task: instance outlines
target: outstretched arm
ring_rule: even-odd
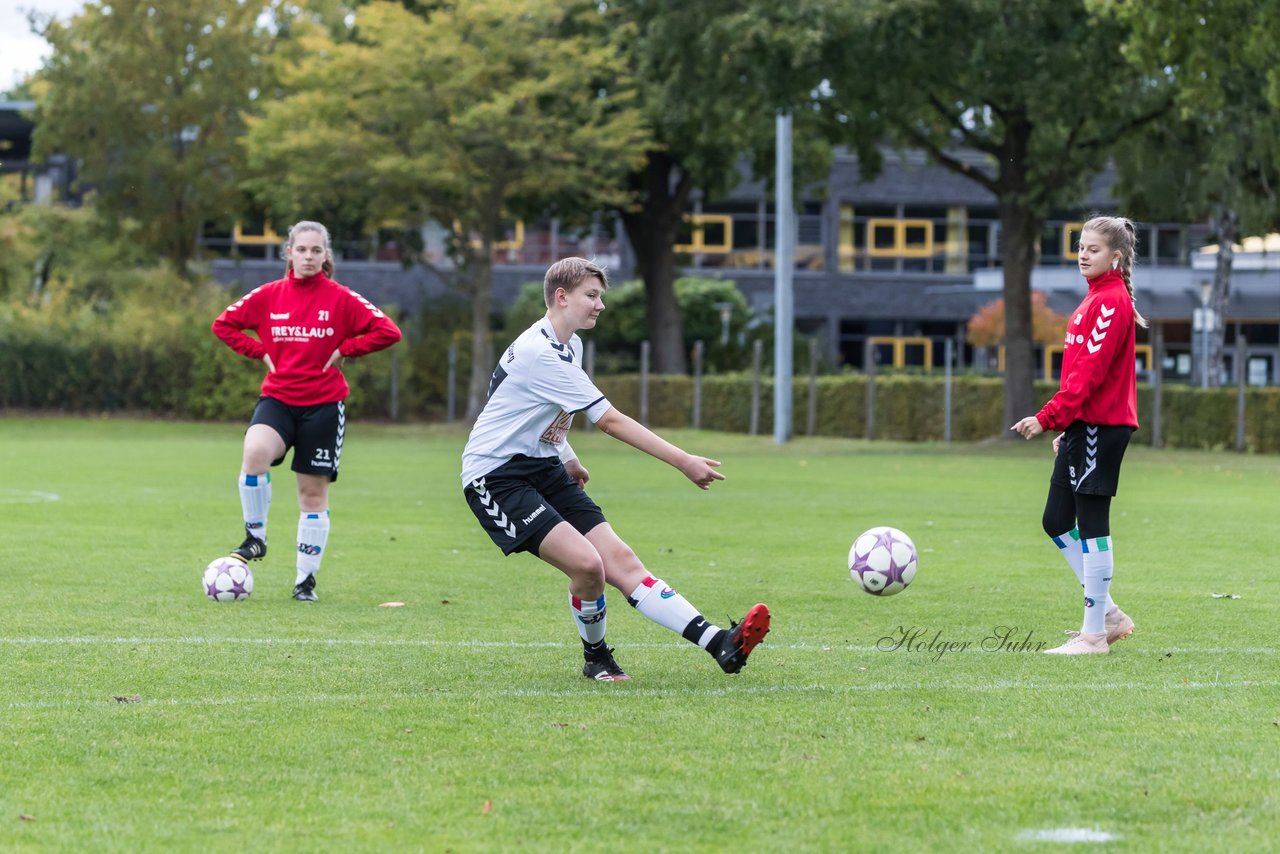
[[[1042,433],[1044,429],[1037,416],[1033,415],[1024,418],[1011,426],[1010,430],[1018,433],[1028,440],[1029,440]]]
[[[705,490],[716,480],[723,480],[724,476],[714,469],[720,465],[718,461],[690,454],[663,439],[616,408],[611,407],[596,423],[597,427],[607,434],[675,467],[696,485]]]

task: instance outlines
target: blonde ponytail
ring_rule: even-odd
[[[1138,312],[1132,280],[1132,274],[1136,253],[1136,230],[1131,220],[1124,217],[1112,216],[1098,216],[1090,219],[1083,225],[1081,231],[1089,230],[1101,236],[1108,246],[1120,253],[1119,263],[1116,267],[1121,274],[1132,304],[1135,324],[1146,329],[1150,323]]]

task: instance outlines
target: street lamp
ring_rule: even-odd
[[[721,337],[720,342],[722,346],[728,344],[730,339],[730,324],[734,303],[725,301],[727,302],[718,302],[713,305],[719,312],[721,323]]]
[[[1214,313],[1209,306],[1210,298],[1212,294],[1213,284],[1211,280],[1201,280],[1199,286],[1201,302],[1200,307],[1194,310],[1193,325],[1200,332],[1201,346],[1201,387],[1206,389],[1209,385],[1209,367],[1210,331],[1214,324]]]

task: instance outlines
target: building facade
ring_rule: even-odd
[[[826,181],[803,192],[797,206],[794,291],[797,334],[817,337],[828,362],[864,368],[868,352],[880,363],[939,369],[950,339],[956,367],[998,368],[1000,354],[970,347],[965,331],[973,315],[1002,294],[1001,231],[994,198],[981,186],[928,161],[919,152],[886,152],[882,171],[873,180],[864,180],[854,156],[838,152]],[[1162,376],[1169,381],[1190,381],[1207,340],[1198,325],[1215,261],[1205,225],[1139,223],[1138,261],[1134,277],[1138,308],[1152,323],[1152,330],[1140,330],[1139,369],[1150,378],[1156,330],[1163,343]],[[682,275],[731,279],[756,310],[767,311],[773,304],[775,210],[765,188],[745,175],[726,199],[693,199],[677,249]],[[634,254],[616,217],[598,215],[589,227],[570,230],[555,221],[511,223],[492,251],[496,310],[508,305],[524,282],[540,280],[550,262],[569,255],[593,257],[608,265],[615,282],[635,276]],[[1280,357],[1280,253],[1250,252],[1247,245],[1236,257],[1226,320],[1225,382],[1237,376],[1236,340],[1248,340],[1243,370],[1250,384],[1276,384]],[[348,243],[341,267],[343,282],[411,312],[446,289],[449,272],[441,235],[426,231],[422,239],[433,268],[405,264],[394,240],[375,247]],[[1073,247],[1083,221],[1092,213],[1116,211],[1109,189],[1114,176],[1099,176],[1079,209],[1055,212],[1045,224],[1032,285],[1055,311],[1067,315],[1084,296]],[[215,264],[218,278],[247,288],[278,274],[278,235],[266,233],[224,240],[223,248],[240,257]],[[1038,352],[1046,376],[1054,376],[1060,355],[1048,341]],[[966,155],[981,167],[981,154]]]

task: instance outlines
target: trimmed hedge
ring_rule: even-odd
[[[73,411],[148,411],[201,419],[243,420],[251,412],[263,374],[263,367],[230,351],[202,324],[191,323],[146,342],[120,344],[67,333],[9,325],[0,328],[0,407]],[[397,366],[401,418],[441,419],[447,397],[445,357],[451,338],[458,346],[458,401],[464,407],[469,354],[466,337],[432,331],[420,336],[410,334],[397,348],[346,363],[344,370],[352,390],[347,409],[355,417],[389,417],[393,358]],[[1163,387],[1163,440],[1168,448],[1231,449],[1235,447],[1237,392],[1235,388],[1204,389],[1168,384]],[[944,433],[944,387],[942,377],[883,374],[875,379],[875,438],[911,441],[942,441]],[[998,378],[958,376],[952,384],[952,439],[964,443],[1003,435],[1003,382]],[[866,438],[866,375],[844,374],[816,379],[816,436]],[[747,373],[709,375],[703,378],[701,427],[711,430],[748,432],[751,420],[752,377]],[[1280,386],[1246,389],[1245,446],[1251,452],[1280,453]],[[693,384],[691,377],[654,375],[649,378],[649,425],[658,428],[690,427],[692,423]],[[639,418],[640,377],[627,374],[596,377],[598,386],[622,411]],[[809,389],[805,377],[794,379],[793,433],[806,433]],[[1134,437],[1135,443],[1150,444],[1153,389],[1139,386],[1139,419],[1143,426]],[[761,378],[758,429],[763,435],[772,433],[773,386],[768,377]],[[1056,391],[1056,383],[1036,383],[1036,401],[1046,400]]]
[[[941,441],[945,434],[945,387],[942,378],[884,374],[875,379],[875,438],[908,441]],[[1235,388],[1204,389],[1166,384],[1163,388],[1163,440],[1166,447],[1231,450],[1235,447],[1237,392]],[[1009,425],[1003,423],[1003,382],[998,378],[960,376],[952,381],[952,439],[963,443],[1003,436]],[[848,374],[816,378],[816,436],[866,438],[866,375]],[[752,380],[748,374],[727,374],[703,378],[701,427],[714,430],[746,433],[750,427]],[[1251,452],[1280,454],[1280,386],[1246,389],[1245,446]],[[682,428],[692,426],[692,380],[683,376],[650,376],[649,425],[658,428]],[[639,417],[639,377],[635,375],[597,377],[597,386],[621,409],[634,417]],[[1135,444],[1151,443],[1153,388],[1141,384],[1138,395],[1139,429],[1132,438]],[[809,394],[808,381],[798,376],[793,382],[793,435],[806,433]],[[763,435],[772,433],[773,389],[771,378],[761,379],[758,430]],[[1035,388],[1037,402],[1047,401],[1057,389],[1057,383],[1037,382]]]
[[[100,411],[147,411],[200,419],[245,419],[251,414],[266,368],[233,352],[203,327],[172,330],[161,340],[148,344],[84,340],[64,330],[0,329],[0,407],[71,412]],[[386,416],[390,394],[389,355],[383,352],[346,364],[344,371],[352,390],[346,406],[352,415]]]

